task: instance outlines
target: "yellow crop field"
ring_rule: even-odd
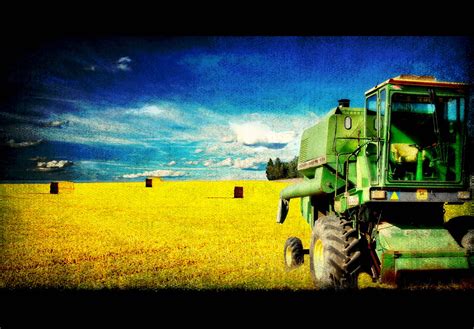
[[[283,182],[251,181],[234,181],[212,182],[207,181],[179,182],[153,182],[153,188],[146,188],[144,183],[75,183],[73,192],[49,194],[49,184],[0,184],[0,288],[70,288],[89,289],[112,288],[133,288],[156,289],[165,288],[200,289],[313,289],[308,264],[287,273],[283,265],[283,244],[289,236],[300,236],[306,249],[309,241],[310,229],[299,214],[299,201],[294,201],[284,226],[275,222],[279,191],[289,183]],[[244,198],[233,198],[234,186],[243,186]]]

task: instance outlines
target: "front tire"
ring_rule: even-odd
[[[353,288],[357,286],[357,277],[362,267],[361,264],[362,259],[359,245],[360,241],[357,237],[357,231],[353,228],[351,222],[333,215],[321,217],[315,222],[311,238],[310,251],[310,268],[313,281],[316,287],[320,289],[333,288]]]
[[[284,248],[284,254],[285,266],[287,270],[290,270],[298,267],[304,263],[304,252],[302,242],[299,238],[295,237],[291,237],[286,240]]]

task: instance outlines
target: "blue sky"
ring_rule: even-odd
[[[363,107],[364,92],[384,80],[402,74],[434,75],[440,80],[471,82],[471,40],[466,37],[340,37],[190,37],[156,38],[152,37],[66,38],[45,43],[24,54],[13,67],[9,67],[1,84],[11,92],[0,100],[0,137],[9,157],[2,162],[7,169],[17,163],[26,147],[30,156],[37,147],[37,157],[47,157],[46,162],[54,160],[71,160],[78,180],[120,180],[139,179],[153,173],[178,179],[265,179],[265,164],[270,156],[290,160],[298,153],[299,138],[303,129],[312,125],[342,98],[350,98],[352,106]],[[8,177],[13,178],[28,174],[28,165]],[[93,152],[76,152],[85,147],[95,148]],[[104,172],[103,176],[90,176],[93,170]],[[113,156],[106,149],[114,149]]]

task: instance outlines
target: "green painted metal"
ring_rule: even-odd
[[[436,254],[432,257],[410,257],[410,255],[402,255],[402,257],[397,258],[395,262],[396,264],[396,271],[417,270],[464,270],[469,269],[469,264],[468,259],[465,254],[452,254],[448,256],[445,256],[441,254]]]
[[[474,257],[468,255],[464,252],[453,252],[429,253],[423,254],[419,252],[415,253],[406,252],[404,253],[399,253],[392,251],[387,251],[382,254],[381,261],[381,266],[380,281],[384,283],[389,283],[396,284],[398,276],[402,271],[431,271],[448,270],[452,271],[461,270],[467,270],[472,268]]]
[[[307,197],[302,197],[301,200],[301,213],[306,222],[311,225],[312,221],[314,220],[313,215],[313,207],[311,203],[311,199],[308,195]]]
[[[387,250],[392,250],[402,252],[415,252],[420,251],[424,253],[429,252],[438,252],[442,251],[455,252],[462,252],[464,251],[445,228],[436,226],[434,227],[419,227],[388,223],[382,223],[377,226],[378,234],[377,252],[380,254]]]
[[[334,210],[339,213],[343,213],[347,210],[351,208],[357,207],[361,205],[361,200],[363,200],[363,193],[359,190],[355,189],[351,189],[353,190],[350,190],[346,193],[339,195],[335,198],[334,205]]]
[[[304,177],[303,182],[286,187],[280,194],[281,199],[301,198],[301,213],[308,223],[312,224],[317,218],[316,209],[347,216],[356,216],[358,207],[365,206],[369,209],[384,207],[388,204],[424,203],[467,202],[457,197],[457,192],[469,189],[467,169],[467,129],[466,122],[469,103],[469,87],[460,83],[446,83],[424,80],[392,78],[366,92],[366,108],[336,107],[316,124],[303,132],[300,147],[298,170]],[[392,224],[379,225],[376,254],[381,262],[382,280],[392,278],[401,270],[444,269],[456,269],[472,267],[472,260],[445,229],[433,227],[398,227]],[[373,189],[387,192],[387,199],[371,199],[371,193]],[[439,219],[433,217],[433,223]]]
[[[288,187],[281,191],[280,196],[281,199],[288,199],[300,197],[305,197],[318,194],[323,192],[322,187],[321,175],[319,178],[309,179],[302,182],[298,184],[288,186]]]
[[[361,197],[359,205],[371,202],[367,188],[399,188],[403,190],[422,188],[461,190],[467,186],[466,163],[463,150],[466,146],[466,131],[467,87],[461,84],[424,84],[404,82],[401,86],[392,79],[366,94],[367,100],[366,109],[339,107],[332,110],[316,124],[303,132],[301,140],[298,168],[305,178],[304,182],[288,187],[282,191],[280,197],[288,200],[292,198],[312,196],[316,199],[324,194],[332,194],[340,188],[340,178],[344,181],[345,190],[336,192],[334,201],[343,200],[349,190],[356,189],[356,193]],[[424,128],[416,129],[416,117],[424,120]],[[407,116],[394,122],[393,116],[395,112]],[[434,101],[430,98],[430,90],[434,90],[436,97]],[[437,108],[431,101],[440,103]],[[427,141],[434,144],[425,145]],[[339,208],[343,210],[351,207]]]
[[[313,196],[313,195],[334,193],[334,190],[345,186],[345,180],[339,176],[336,181],[336,176],[335,172],[327,167],[321,166],[313,170],[314,172],[313,178],[307,178],[302,182],[297,184],[291,185],[284,189],[280,193],[280,198],[285,199],[289,199],[308,196]]]
[[[418,147],[419,140],[425,140],[431,131],[420,129],[419,123],[420,119],[414,117],[406,121],[411,123],[411,127],[415,132],[408,133],[405,128],[394,124],[392,118],[392,103],[391,99],[395,94],[412,95],[427,95],[427,90],[432,88],[412,86],[404,86],[403,90],[394,89],[389,83],[386,87],[388,91],[387,105],[384,111],[385,116],[380,115],[381,108],[378,109],[377,116],[381,118],[384,130],[375,137],[380,138],[378,145],[378,161],[371,161],[369,170],[372,174],[376,173],[380,176],[378,180],[371,177],[372,186],[401,186],[409,188],[422,187],[437,187],[458,189],[466,185],[466,178],[462,171],[465,166],[462,151],[465,147],[466,135],[466,114],[458,109],[457,121],[448,122],[444,128],[444,136],[438,140],[433,140],[433,144],[424,149],[420,149],[414,163],[402,163],[398,165],[402,171],[408,172],[397,180],[390,177],[394,164],[392,144],[404,144],[408,146]],[[465,103],[467,90],[445,90],[438,88],[434,88],[439,99],[459,98],[465,108]],[[423,168],[431,168],[431,172],[438,172],[433,177],[423,175]],[[426,125],[431,125],[433,115],[425,115]],[[453,116],[454,109],[448,109],[444,112],[444,116]],[[378,89],[372,93],[378,96]],[[449,174],[453,174],[451,178],[447,179]],[[368,128],[365,132],[370,135]],[[445,160],[439,155],[444,155]],[[437,120],[442,121],[439,116]],[[440,152],[442,148],[445,152]],[[411,172],[412,176],[407,175]]]
[[[337,108],[332,110],[314,126],[305,130],[302,135],[300,147],[299,162],[299,171],[306,177],[313,178],[315,174],[315,168],[327,164],[335,170],[337,162],[341,166],[344,162],[344,158],[338,158],[338,156],[349,154],[359,147],[363,133],[364,127],[364,109],[360,108],[346,108]],[[303,166],[312,160],[324,158],[324,161],[315,164],[308,167]],[[350,126],[346,125],[350,121]]]
[[[466,270],[470,268],[471,262],[469,254],[461,247],[456,242],[449,232],[442,227],[420,227],[397,225],[389,223],[383,223],[378,226],[377,244],[376,253],[382,264],[381,281],[388,282],[396,280],[398,272],[410,270]]]

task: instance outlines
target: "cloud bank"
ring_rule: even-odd
[[[45,162],[37,162],[37,167],[36,169],[40,171],[49,171],[61,169],[68,167],[73,165],[73,162],[68,160],[51,160],[53,161]]]
[[[63,121],[59,120],[54,120],[52,121],[44,122],[40,124],[40,126],[45,127],[57,128],[61,128],[69,124],[69,121],[67,120]]]
[[[5,145],[11,148],[21,148],[35,146],[39,144],[43,141],[42,139],[35,141],[31,141],[17,142],[13,139],[9,139],[4,145]]]
[[[265,162],[266,164],[267,159],[263,157],[251,157],[242,159],[241,157],[234,159],[229,157],[225,159],[217,162],[211,159],[203,161],[203,165],[206,167],[232,167],[238,169],[243,169],[258,170]]]
[[[248,122],[241,124],[230,123],[230,127],[235,135],[235,140],[243,145],[255,147],[261,146],[269,148],[274,148],[278,149],[283,148],[295,138],[296,134],[292,131],[288,131],[278,132],[272,131],[270,127],[258,121],[253,122]],[[232,141],[231,137],[224,138],[225,142]]]
[[[156,170],[152,171],[147,171],[140,173],[132,174],[128,174],[121,176],[124,178],[130,178],[147,177],[151,176],[166,177],[181,177],[186,175],[186,173],[181,171],[163,170]]]

